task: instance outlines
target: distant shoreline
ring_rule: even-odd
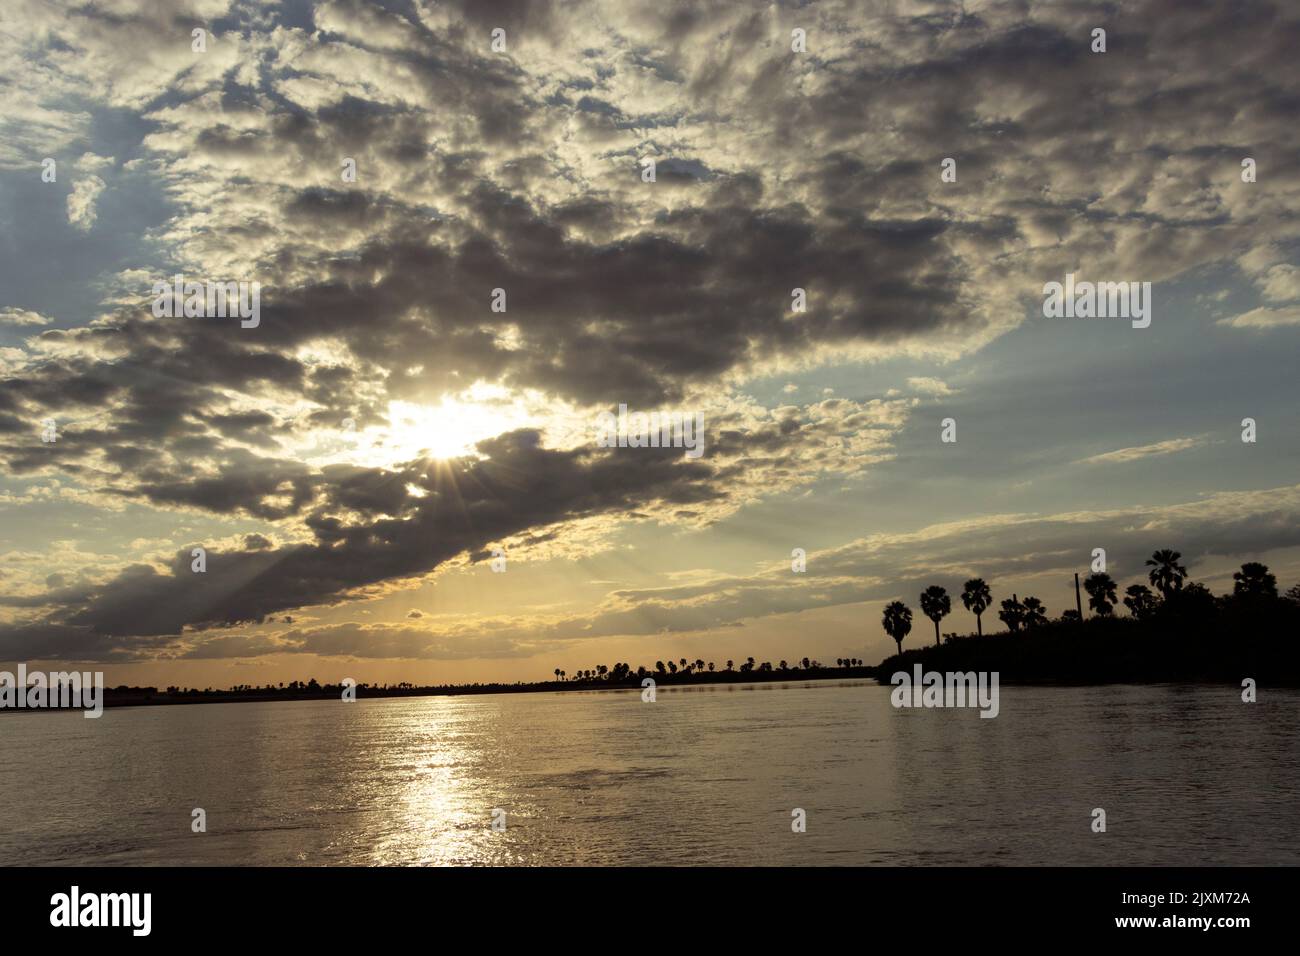
[[[667,689],[844,680],[874,680],[878,685],[889,686],[891,674],[901,670],[910,673],[914,664],[921,663],[926,670],[971,670],[979,668],[931,653],[937,649],[931,645],[888,658],[882,665],[778,672],[718,674],[699,677],[656,679],[657,690]],[[104,708],[112,708],[335,700],[342,699],[342,685],[322,685],[319,690],[300,690],[271,694],[260,688],[257,692],[216,691],[173,694],[148,688],[105,689]],[[639,679],[631,681],[558,681],[505,684],[436,685],[404,688],[358,686],[356,700],[379,700],[426,697],[481,696],[501,694],[554,693],[642,690]],[[1189,686],[1233,686],[1236,681],[1223,675],[1187,674],[1067,677],[1043,674],[1023,675],[1001,671],[1001,683],[1008,686],[1075,687],[1182,685]],[[50,713],[78,708],[0,708],[0,713]],[[1300,687],[1300,679],[1270,680],[1274,687]]]
[[[247,691],[221,690],[172,693],[151,688],[104,688],[104,707],[175,706],[210,703],[242,703],[341,699],[344,689],[342,685],[325,684],[316,689],[300,688],[270,692],[264,687]],[[406,687],[387,687],[357,684],[356,700],[393,698],[614,690],[642,690],[641,676],[620,681],[597,680],[414,686]],[[704,674],[651,675],[659,689],[685,687],[844,679],[873,679],[877,677],[875,667],[856,666],[760,671],[722,671]],[[59,708],[5,708],[18,713],[58,712]]]

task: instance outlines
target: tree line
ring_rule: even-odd
[[[682,658],[677,661],[657,661],[652,669],[640,665],[634,670],[630,664],[621,662],[612,666],[598,665],[591,669],[578,670],[571,677],[565,669],[555,668],[552,672],[558,682],[602,682],[617,683],[649,677],[659,680],[680,676],[685,677],[718,673],[715,662],[706,662],[702,659],[690,660]],[[753,656],[738,664],[732,659],[727,660],[721,673],[766,673],[827,670],[828,665],[806,657],[791,663],[783,659],[775,664],[768,661],[757,662]],[[856,658],[838,658],[835,666],[843,668],[864,666],[864,661]]]
[[[1133,619],[1145,620],[1176,604],[1181,611],[1202,610],[1211,614],[1219,601],[1205,585],[1188,581],[1187,569],[1181,564],[1181,553],[1171,549],[1160,549],[1147,560],[1147,583],[1130,583],[1120,600],[1117,582],[1106,572],[1093,573],[1082,582],[1088,597],[1088,607],[1097,617],[1108,618],[1122,602]],[[1248,602],[1279,601],[1276,578],[1263,563],[1247,561],[1234,575],[1233,599]],[[1037,597],[1013,595],[1001,601],[998,616],[1011,634],[1049,624],[1047,609]],[[963,606],[976,617],[977,634],[982,637],[982,615],[994,604],[990,585],[979,576],[965,582],[960,597]],[[919,595],[920,611],[934,623],[936,645],[941,644],[940,623],[952,610],[952,601],[945,588],[932,584]],[[892,601],[883,609],[882,626],[902,653],[902,640],[912,631],[913,611],[903,601]],[[1057,620],[1063,623],[1081,620],[1079,608],[1066,609]],[[1289,590],[1284,599],[1300,604],[1300,583]]]

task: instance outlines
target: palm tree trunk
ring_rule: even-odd
[[[982,637],[982,624],[981,615],[977,613],[977,632],[980,637]]]
[[[939,628],[939,620],[936,619],[934,622],[936,634],[936,646],[941,644]]]

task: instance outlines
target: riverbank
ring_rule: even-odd
[[[1239,687],[1248,678],[1258,686],[1300,687],[1300,615],[1280,603],[1264,614],[1212,612],[1196,619],[1169,617],[1145,619],[1098,617],[1083,621],[1053,621],[1031,628],[980,636],[950,636],[941,644],[910,649],[887,658],[878,665],[876,679],[885,684],[896,671],[909,671],[919,662],[926,671],[998,672],[1003,684],[1073,685],[1179,683],[1230,683]]]
[[[310,681],[296,687],[168,691],[150,687],[104,688],[104,707],[184,705],[206,703],[243,703],[279,701],[341,699],[345,690],[343,684],[320,684]],[[635,675],[622,680],[603,679],[423,686],[405,685],[392,686],[357,684],[356,699],[479,695],[492,694],[572,692],[623,689],[642,689],[642,678]],[[770,671],[726,671],[684,674],[651,674],[657,688],[841,679],[870,679],[876,676],[876,668],[863,666],[774,669]]]

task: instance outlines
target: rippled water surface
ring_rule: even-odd
[[[1300,863],[1300,692],[1267,690],[1250,706],[1231,687],[1002,688],[1000,716],[990,721],[973,710],[894,710],[887,686],[849,681],[665,689],[651,705],[635,691],[180,706],[108,710],[98,721],[67,713],[0,716],[0,850],[8,863],[251,864],[1259,864]],[[807,810],[807,833],[791,833],[791,809]],[[191,810],[207,811],[208,833],[191,833]],[[1095,806],[1107,810],[1107,833],[1089,830]],[[493,808],[506,810],[506,831],[491,830]]]

